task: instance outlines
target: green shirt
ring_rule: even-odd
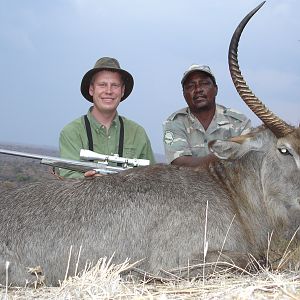
[[[150,141],[143,127],[132,121],[124,117],[122,117],[124,125],[124,134],[123,157],[129,158],[146,159],[150,160],[151,164],[155,163],[155,161]],[[89,149],[88,144],[88,139],[83,116],[81,116],[64,127],[61,131],[59,140],[60,156],[63,158],[75,160],[80,160],[80,149]],[[109,129],[97,122],[90,112],[91,108],[87,114],[90,123],[93,141],[93,151],[101,154],[110,155],[118,154],[120,130],[120,122],[117,113]],[[84,178],[83,174],[78,172],[62,169],[60,169],[59,172],[61,176],[69,178]]]
[[[163,125],[165,156],[168,163],[170,163],[177,158],[183,156],[189,156],[202,157],[208,155],[210,152],[208,148],[208,142],[212,140],[221,139],[223,140],[235,136],[248,133],[251,127],[251,121],[246,116],[235,110],[217,104],[214,117],[206,131],[197,118],[191,113],[188,107],[182,109],[169,116]]]

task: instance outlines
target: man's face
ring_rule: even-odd
[[[186,101],[189,107],[192,112],[197,112],[205,110],[213,109],[215,106],[215,98],[217,94],[218,89],[209,75],[204,72],[192,72],[187,78],[184,84],[183,89],[183,94]]]
[[[95,109],[103,113],[111,112],[115,112],[124,94],[125,89],[125,85],[123,83],[120,73],[103,70],[104,71],[100,71],[93,76],[89,89],[89,94],[93,97],[93,101]]]

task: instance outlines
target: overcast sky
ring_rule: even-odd
[[[122,67],[131,73],[136,81],[133,92],[119,107],[119,113],[139,123],[146,129],[156,153],[163,153],[162,132],[162,122],[173,112],[185,106],[180,83],[183,72],[190,65],[196,63],[209,65],[215,74],[219,86],[218,103],[237,109],[250,117],[255,126],[261,123],[241,100],[235,90],[230,78],[227,59],[228,47],[233,31],[244,16],[261,2],[254,0],[213,0],[209,1],[197,0],[123,0],[106,1],[99,0],[0,0],[0,54],[1,105],[0,114],[1,142],[58,147],[59,133],[62,127],[74,119],[86,113],[91,104],[81,96],[80,87],[82,76],[93,66],[97,59],[103,56],[110,56],[118,59]],[[276,114],[292,125],[299,125],[300,118],[300,0],[269,0],[252,19],[243,33],[239,49],[239,61],[243,75],[255,94]]]

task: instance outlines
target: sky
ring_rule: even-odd
[[[230,39],[236,27],[245,15],[261,2],[256,0],[163,0],[116,0],[112,1],[94,0],[0,0],[0,80],[1,84],[0,109],[0,142],[52,147],[57,149],[60,130],[68,123],[87,112],[91,104],[80,94],[80,85],[83,75],[92,68],[99,57],[108,56],[117,58],[121,66],[133,75],[135,82],[133,92],[118,108],[118,113],[135,121],[144,127],[151,141],[154,152],[163,154],[162,123],[170,114],[186,106],[180,82],[184,72],[192,63],[210,65],[215,75],[219,89],[216,102],[238,110],[250,118],[254,127],[262,123],[242,101],[235,90],[229,74],[227,56]],[[244,77],[252,91],[276,114],[290,124],[298,126],[300,119],[300,0],[269,0],[249,22],[242,35],[239,46],[239,63]]]

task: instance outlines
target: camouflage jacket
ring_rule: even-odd
[[[190,111],[188,107],[182,109],[170,115],[163,124],[163,135],[166,159],[168,163],[181,156],[191,156],[202,157],[209,154],[208,143],[209,141],[217,139],[227,139],[234,136],[249,133],[251,126],[251,121],[246,116],[235,110],[217,104],[215,116],[206,131],[202,125],[194,115]]]

